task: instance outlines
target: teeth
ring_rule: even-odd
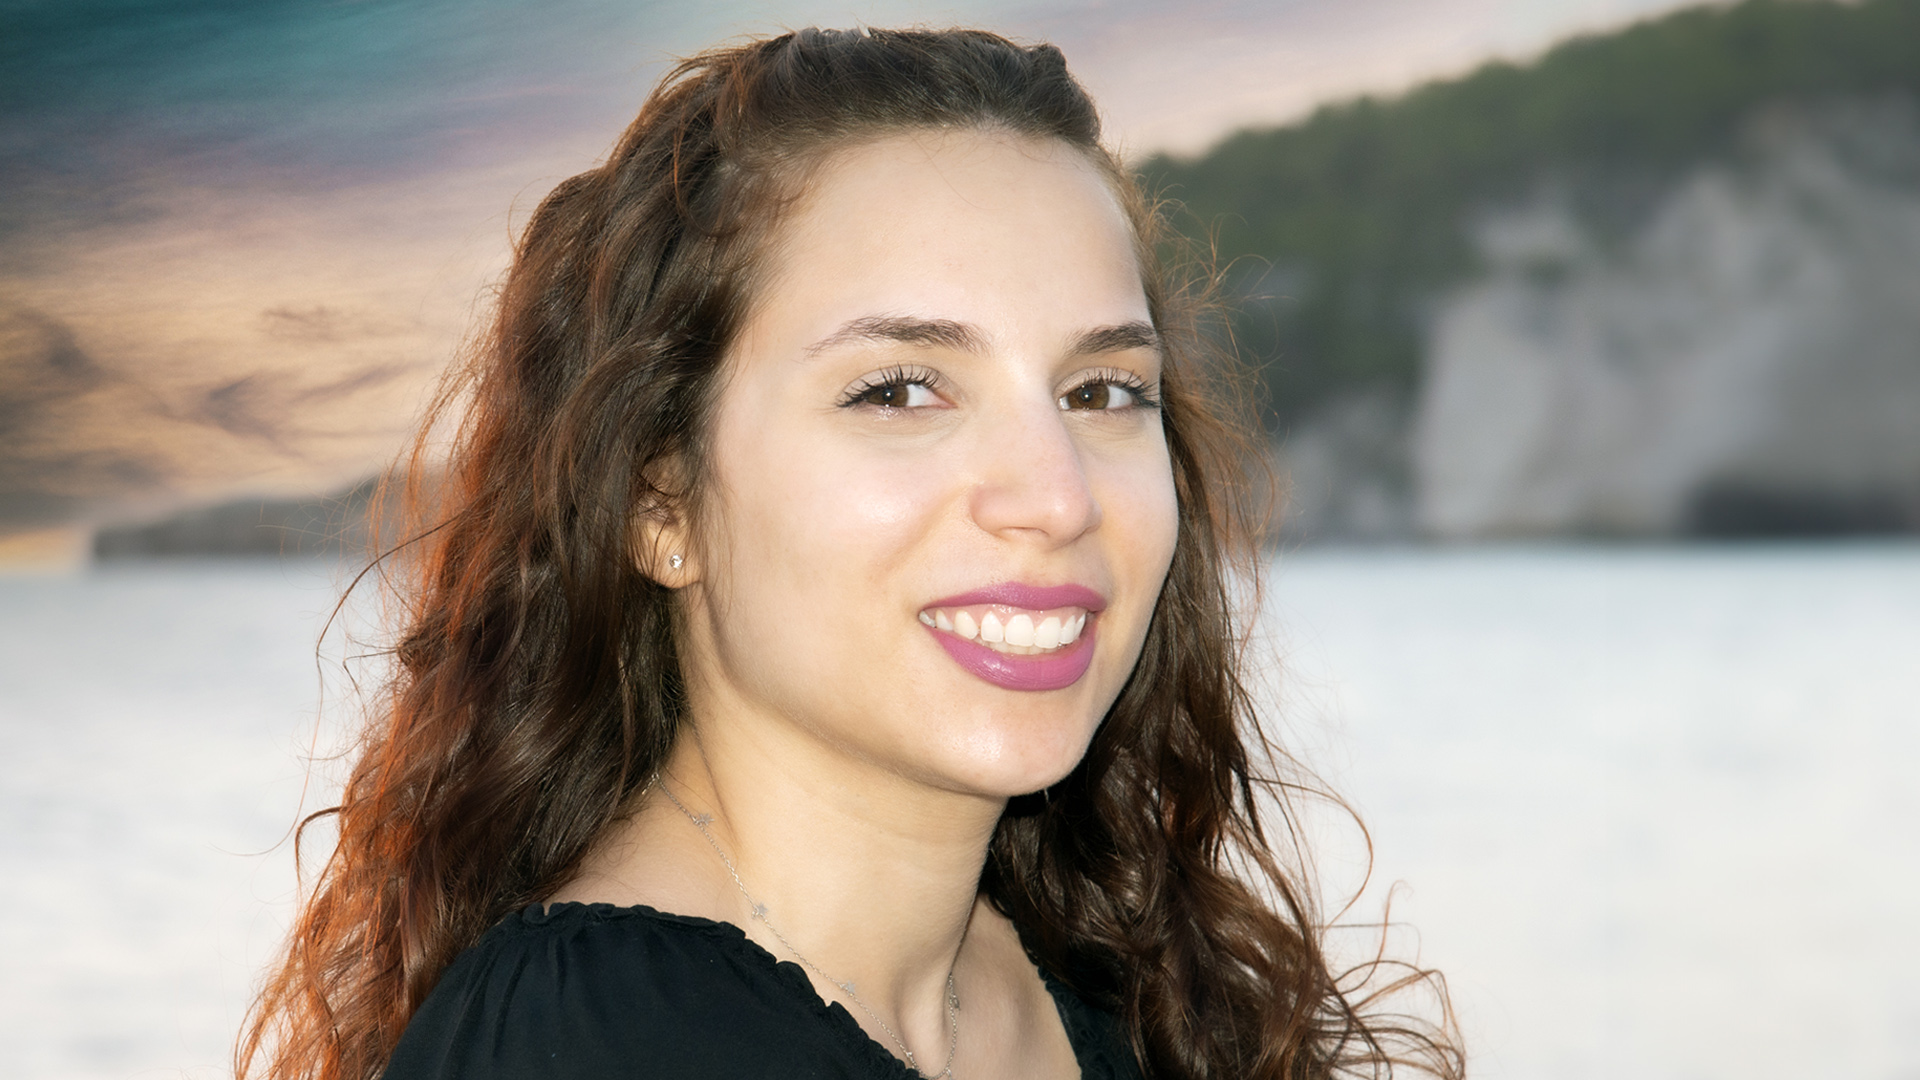
[[[980,641],[998,652],[1015,655],[1032,655],[1049,652],[1073,643],[1081,636],[1087,621],[1087,611],[1075,609],[1061,609],[1055,614],[1027,611],[1008,612],[977,607],[972,609],[929,609],[919,612],[917,616],[922,623],[964,639]]]

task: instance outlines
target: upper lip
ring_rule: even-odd
[[[1106,607],[1106,599],[1090,588],[1076,584],[1043,586],[1014,582],[1007,582],[987,586],[925,604],[925,608],[941,608],[991,604],[1040,611],[1069,607],[1079,607],[1096,614]]]

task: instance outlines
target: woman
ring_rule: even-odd
[[[558,186],[530,221],[470,382],[448,390],[464,404],[445,505],[424,540],[395,683],[337,808],[340,839],[240,1050],[274,1077],[632,1076],[1305,1077],[1410,1064],[1457,1076],[1458,1056],[1440,1036],[1366,1019],[1327,969],[1307,884],[1280,872],[1261,827],[1227,573],[1249,540],[1230,475],[1241,448],[1201,364],[1192,303],[1163,282],[1158,219],[1099,141],[1096,114],[1057,52],[975,32],[802,32],[700,55],[666,78],[604,165]]]

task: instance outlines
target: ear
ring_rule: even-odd
[[[648,505],[644,505],[635,512],[632,528],[633,555],[640,572],[668,589],[678,589],[699,580],[698,566],[691,544],[692,532],[685,515],[675,501],[663,497]]]

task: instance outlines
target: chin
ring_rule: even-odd
[[[985,796],[1007,799],[1036,792],[1055,784],[1070,774],[1083,758],[1097,724],[1080,718],[1047,720],[1027,714],[1000,715],[948,744],[960,752],[943,763],[946,779],[959,788]]]

